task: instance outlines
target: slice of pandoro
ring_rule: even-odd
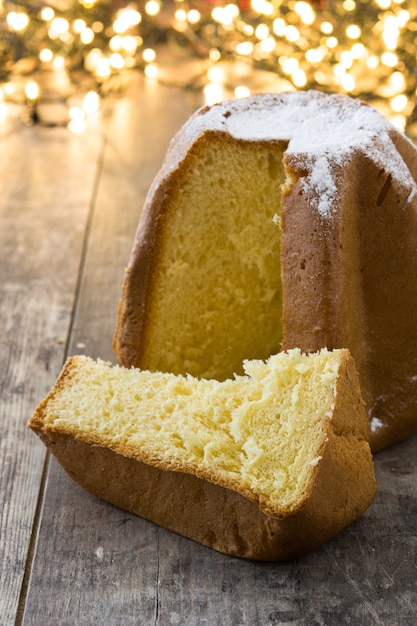
[[[121,367],[79,356],[69,358],[54,387],[29,419],[29,427],[35,431],[72,478],[94,495],[209,547],[230,555],[261,560],[288,560],[307,553],[333,537],[362,514],[372,502],[376,490],[372,457],[367,439],[367,422],[354,361],[347,350],[323,351],[308,356],[295,349],[269,357],[266,362],[256,360],[244,362],[245,374],[222,382]]]

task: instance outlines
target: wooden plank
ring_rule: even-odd
[[[131,625],[175,625],[318,624],[335,626],[341,623],[411,626],[417,622],[416,562],[416,479],[417,437],[380,454],[376,460],[380,491],[372,508],[356,523],[314,553],[294,562],[277,564],[254,563],[224,556],[164,530],[89,496],[73,483],[54,462],[51,466],[49,480],[54,484],[47,491],[38,549],[40,553],[35,566],[24,624]]]
[[[0,387],[1,399],[0,438],[0,624],[13,624],[15,620],[44,465],[45,453],[26,429],[26,422],[35,405],[49,388],[61,366],[69,324],[71,319],[80,256],[101,143],[98,127],[84,136],[74,136],[64,129],[26,128],[17,120],[10,120],[7,126],[0,128],[0,141],[2,156],[0,163],[0,322],[1,332]]]

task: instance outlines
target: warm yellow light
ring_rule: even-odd
[[[381,62],[385,65],[389,67],[394,67],[398,64],[398,59],[397,55],[392,52],[386,52],[381,55]]]
[[[137,38],[131,35],[124,35],[122,39],[122,47],[125,52],[133,54],[136,50],[138,45],[138,41]]]
[[[149,63],[153,63],[151,62],[155,61],[156,55],[156,53],[154,49],[150,48],[143,49],[142,56],[145,62]]]
[[[353,39],[358,39],[361,35],[361,30],[359,26],[355,24],[350,24],[346,29],[346,34],[348,38]]]
[[[375,0],[376,4],[382,9],[388,9],[391,5],[391,0]]]
[[[122,47],[123,39],[121,35],[115,35],[110,39],[109,44],[109,46],[112,51],[118,51],[122,49]]]
[[[87,27],[80,33],[80,38],[81,42],[85,45],[88,45],[93,42],[95,36],[94,32],[91,28]]]
[[[403,28],[411,18],[409,11],[405,10],[401,10],[396,17],[397,17],[397,23],[400,28]]]
[[[290,25],[286,27],[285,35],[286,39],[290,42],[295,42],[299,39],[300,35],[300,34],[299,30],[294,26]]]
[[[57,69],[61,69],[65,67],[65,59],[63,56],[59,55],[58,55],[54,58],[53,62],[53,66]]]
[[[240,99],[241,98],[248,97],[250,94],[251,93],[249,88],[245,86],[237,86],[234,90],[234,94],[236,98]]]
[[[195,9],[191,9],[188,13],[187,15],[188,21],[191,24],[196,24],[200,21],[201,17],[201,13],[199,11]]]
[[[78,34],[79,34],[85,29],[87,25],[85,21],[86,20],[80,19],[75,19],[72,26],[74,32]]]
[[[309,63],[319,63],[323,60],[324,56],[324,52],[320,49],[311,49],[307,50],[305,55],[306,59]]]
[[[310,4],[302,0],[300,0],[295,3],[294,7],[294,11],[299,15],[301,19],[304,24],[309,25],[313,24],[315,17],[315,13]]]
[[[12,11],[7,14],[6,20],[8,24],[13,30],[17,32],[22,31],[28,26],[29,22],[29,18],[27,14],[23,12],[19,13]]]
[[[222,83],[224,79],[224,72],[221,68],[217,66],[213,66],[207,71],[207,75],[208,79],[211,83]]]
[[[96,74],[98,78],[104,79],[108,78],[111,74],[111,69],[109,60],[105,57],[102,57],[98,59],[96,67]]]
[[[260,43],[260,49],[265,53],[269,53],[273,52],[276,46],[276,42],[274,38],[270,36],[263,39]]]
[[[139,12],[134,9],[126,8],[118,12],[117,17],[113,25],[113,29],[116,34],[121,34],[125,32],[129,29],[139,24],[142,18]]]
[[[276,35],[282,37],[285,35],[286,29],[286,24],[283,18],[275,18],[273,22],[273,30]]]
[[[343,5],[343,9],[346,11],[354,11],[356,8],[356,4],[355,0],[344,0]]]
[[[25,88],[25,93],[26,97],[30,100],[36,100],[39,96],[39,88],[38,84],[34,81],[30,81],[26,83]]]
[[[292,75],[298,68],[299,67],[299,63],[297,59],[295,58],[288,58],[282,61],[282,67],[285,74]]]
[[[87,9],[91,9],[94,5],[96,0],[79,0],[82,5]]]
[[[385,45],[388,50],[395,50],[397,46],[397,43],[400,32],[397,22],[396,17],[389,15],[384,19],[384,27],[382,35]]]
[[[406,108],[408,103],[408,99],[407,96],[403,94],[399,94],[392,99],[390,104],[391,108],[393,111],[398,113],[402,112]]]
[[[89,91],[84,97],[82,103],[82,107],[87,115],[95,113],[99,108],[99,101],[100,103],[99,97],[97,93],[93,91]]]
[[[367,51],[365,47],[362,43],[356,42],[351,48],[351,54],[354,59],[358,59],[366,57]]]
[[[367,67],[372,70],[377,68],[379,64],[379,60],[377,56],[376,55],[372,55],[367,59],[366,63]]]
[[[187,18],[187,13],[185,10],[181,9],[177,9],[175,12],[175,19],[180,22],[186,22]]]
[[[41,10],[40,15],[42,20],[46,21],[50,21],[54,18],[55,14],[54,9],[50,7],[45,7]]]
[[[69,28],[69,23],[65,18],[59,17],[57,17],[52,20],[50,27],[50,32],[57,37],[64,34],[64,33],[68,32]]]
[[[346,74],[346,70],[343,66],[342,64],[335,64],[333,67],[333,72],[336,77],[341,78]]]
[[[111,67],[116,70],[120,70],[124,68],[125,66],[125,62],[123,56],[119,53],[115,52],[111,54],[109,58],[109,62]]]
[[[221,58],[221,54],[219,50],[215,48],[214,48],[209,51],[209,58],[212,62],[216,62],[220,60]]]
[[[85,118],[85,113],[83,109],[77,106],[74,106],[69,109],[68,114],[71,120],[84,120]]]
[[[307,82],[307,78],[305,72],[301,69],[300,68],[294,71],[291,77],[293,82],[295,86],[300,88],[305,86]]]
[[[94,21],[91,27],[95,33],[99,33],[103,31],[104,29],[104,24],[100,21]]]
[[[150,16],[156,16],[160,11],[160,5],[158,1],[156,0],[148,0],[148,2],[146,2],[145,8],[145,12]]]
[[[264,15],[272,15],[274,8],[271,2],[270,2],[266,0],[252,0],[251,5],[254,10],[255,11],[259,14]]]
[[[215,104],[219,102],[223,99],[223,89],[221,85],[213,83],[208,83],[204,88],[204,95],[206,104],[211,105]]]
[[[73,133],[78,134],[83,133],[86,129],[86,125],[85,120],[81,119],[71,119],[68,123],[68,129]]]
[[[350,92],[354,90],[355,88],[355,81],[354,77],[350,74],[345,74],[341,79],[342,86],[343,88],[346,92]]]
[[[333,26],[331,22],[326,21],[322,23],[320,27],[321,32],[324,34],[330,35],[333,31]]]
[[[392,72],[389,78],[389,82],[390,86],[392,89],[393,93],[399,93],[404,91],[406,86],[406,82],[405,77],[400,71],[394,71],[396,72]]]
[[[44,48],[40,50],[39,54],[39,58],[41,62],[47,62],[45,63],[52,61],[53,57],[53,51],[48,48]]]
[[[348,69],[352,67],[353,62],[353,58],[350,52],[351,51],[343,50],[340,55],[340,58],[342,66],[346,69]]]
[[[260,40],[264,39],[269,36],[269,29],[267,25],[263,23],[262,23],[257,26],[255,31],[255,35],[258,40]]]
[[[151,64],[147,65],[144,71],[144,72],[147,78],[154,79],[158,76],[159,71],[157,65],[155,64]]]
[[[251,37],[254,33],[254,29],[251,25],[247,24],[244,24],[242,27],[242,33],[247,37]]]
[[[219,6],[215,7],[212,12],[212,16],[214,20],[226,26],[232,24],[239,14],[239,9],[236,5],[232,4],[228,4],[223,7]]]
[[[332,36],[327,38],[326,43],[327,47],[331,49],[336,48],[338,44],[338,40],[336,37]]]
[[[248,41],[243,41],[245,42],[241,42],[236,45],[236,53],[241,55],[248,56],[252,54],[254,49],[254,46],[252,42]]]

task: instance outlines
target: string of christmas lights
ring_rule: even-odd
[[[413,0],[238,0],[231,2],[216,0],[185,0],[129,2],[121,0],[31,0],[24,2],[0,0],[0,117],[7,115],[8,106],[13,103],[24,104],[27,123],[64,123],[73,131],[83,130],[87,116],[99,108],[101,99],[110,94],[119,93],[127,83],[133,70],[140,70],[149,79],[203,92],[207,103],[213,103],[228,97],[241,97],[256,91],[315,88],[323,91],[346,93],[372,103],[403,130],[413,136],[417,122],[417,3]],[[51,116],[51,107],[59,102],[64,109],[58,121]]]

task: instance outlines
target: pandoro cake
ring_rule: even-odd
[[[266,361],[247,361],[244,365],[245,374],[222,382],[172,374],[128,369],[81,356],[70,357],[54,387],[32,415],[29,425],[40,437],[71,477],[92,494],[225,554],[258,560],[287,560],[303,555],[333,537],[362,514],[376,495],[372,457],[367,437],[367,422],[354,362],[347,350],[323,351],[308,356],[292,350],[271,357]]]
[[[367,409],[369,441],[374,452],[396,442],[417,431],[417,151],[414,145],[375,109],[349,97],[309,91],[274,95],[265,94],[199,109],[172,140],[164,163],[147,196],[126,274],[113,345],[120,364],[223,381],[242,371],[241,364],[244,359],[264,359],[282,349],[299,348],[304,352],[315,352],[322,348],[348,348],[355,360]]]

